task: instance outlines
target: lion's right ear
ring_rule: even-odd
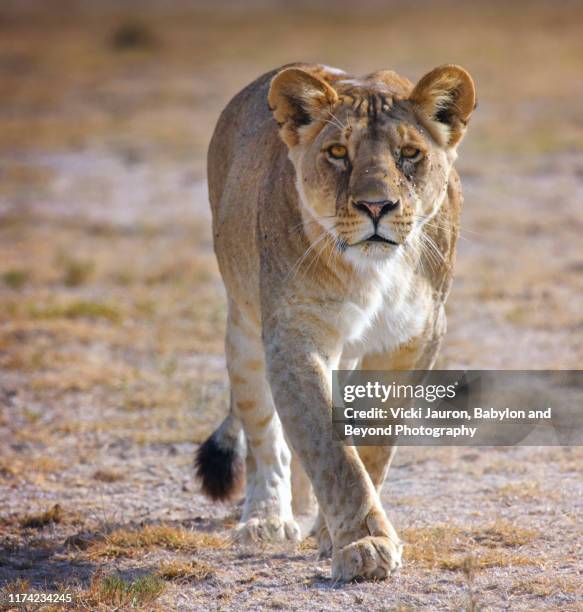
[[[301,69],[295,68],[287,68],[278,73],[272,80],[268,96],[268,103],[277,122],[280,126],[282,139],[291,147],[299,144],[299,128],[312,122],[318,115],[322,115],[326,109],[330,109],[338,99],[336,91],[326,82]]]

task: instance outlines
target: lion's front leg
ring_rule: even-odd
[[[359,446],[357,447],[360,458],[375,487],[380,495],[382,487],[394,456],[396,452],[396,445],[389,445],[383,446]],[[318,544],[319,556],[323,558],[329,557],[332,553],[332,542],[324,516],[320,509],[311,532]]]
[[[319,327],[309,329],[280,324],[265,334],[268,374],[277,410],[288,438],[299,457],[310,479],[329,528],[333,546],[333,579],[350,580],[358,576],[366,578],[384,578],[401,565],[401,544],[381,505],[378,493],[355,449],[332,439],[330,371],[335,359],[332,343],[321,338],[334,338],[334,330],[326,327],[326,323],[319,321]]]

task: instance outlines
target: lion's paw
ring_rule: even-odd
[[[240,524],[235,528],[234,535],[235,541],[242,543],[281,543],[290,542],[294,543],[300,541],[300,529],[297,523],[293,520],[285,520],[275,516],[263,518],[254,517],[245,522]]]
[[[376,579],[383,579],[401,566],[401,560],[402,546],[400,542],[393,541],[387,537],[375,536],[367,536],[342,548],[334,553],[332,565],[332,576],[334,580],[343,581],[349,581],[355,578]]]

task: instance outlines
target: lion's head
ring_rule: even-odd
[[[415,85],[391,71],[375,72],[361,79],[354,79],[340,71],[322,66],[299,66],[282,69],[272,80],[268,100],[295,169],[297,186],[307,222],[320,225],[333,237],[339,250],[358,263],[384,261],[416,236],[420,227],[435,215],[445,196],[450,171],[456,156],[456,149],[464,134],[468,120],[475,106],[475,90],[471,76],[460,66],[446,65],[432,70]]]

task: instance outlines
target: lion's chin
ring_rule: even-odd
[[[364,269],[372,267],[377,267],[392,260],[403,248],[401,245],[381,242],[367,242],[354,245],[347,248],[344,253],[346,259],[358,269]]]

